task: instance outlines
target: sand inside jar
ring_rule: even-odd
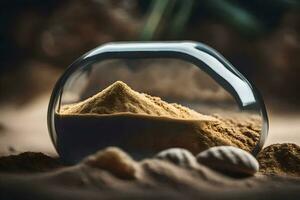
[[[111,135],[116,129],[110,130],[107,123],[111,126],[122,126],[123,128],[116,130],[122,132],[126,130],[126,134],[133,135],[127,144],[133,145],[137,148],[151,148],[157,151],[171,147],[182,147],[188,149],[195,154],[210,147],[220,145],[229,145],[238,147],[251,152],[259,140],[259,135],[261,128],[261,120],[255,117],[225,117],[218,115],[211,116],[202,114],[184,106],[174,103],[168,103],[157,97],[135,91],[121,81],[117,81],[97,94],[81,102],[62,106],[57,116],[62,127],[68,124],[71,128],[72,124],[85,123],[90,120],[101,122],[108,126],[102,129],[100,126],[81,131],[86,132],[92,130],[99,129],[97,134],[104,134]],[[78,129],[88,127],[86,126],[77,127],[75,131],[80,131]],[[60,128],[66,130],[68,128]]]

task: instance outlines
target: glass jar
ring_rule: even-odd
[[[109,146],[117,146],[130,153],[134,158],[139,159],[152,155],[165,148],[173,147],[184,147],[195,153],[200,150],[191,145],[185,145],[189,142],[194,145],[194,141],[188,141],[182,146],[179,141],[183,142],[185,138],[183,134],[190,134],[188,129],[181,128],[187,126],[185,120],[169,119],[165,117],[160,118],[149,116],[132,115],[129,117],[123,113],[98,115],[90,114],[85,114],[73,116],[61,115],[63,108],[69,105],[74,105],[92,96],[117,81],[123,81],[135,90],[159,97],[168,102],[175,102],[190,108],[202,114],[215,116],[216,113],[225,116],[235,116],[228,121],[234,123],[237,118],[236,125],[245,137],[242,141],[247,143],[247,127],[252,126],[251,123],[238,122],[242,116],[247,116],[251,119],[258,119],[256,122],[258,135],[253,144],[248,150],[255,155],[260,151],[266,139],[268,132],[268,120],[264,103],[257,90],[249,81],[223,57],[213,49],[201,43],[195,42],[148,42],[146,43],[109,43],[93,49],[75,61],[64,73],[57,82],[53,90],[48,109],[48,128],[53,143],[62,160],[70,164],[75,163],[90,154]],[[229,131],[230,137],[235,137],[228,127],[222,131]],[[128,138],[139,141],[134,143],[128,142]],[[167,134],[169,139],[165,139]],[[216,141],[215,145],[220,144]]]

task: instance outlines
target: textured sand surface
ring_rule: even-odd
[[[129,155],[119,149],[114,148],[110,148],[90,156],[75,166],[58,168],[45,173],[29,174],[21,176],[14,174],[0,174],[0,186],[1,196],[7,199],[22,199],[26,198],[43,199],[47,196],[47,199],[93,199],[124,198],[137,199],[141,198],[146,199],[170,198],[177,199],[250,199],[299,199],[300,179],[289,177],[270,177],[261,175],[243,179],[231,178],[216,172],[199,164],[196,164],[188,168],[178,166],[167,161],[149,158],[138,162],[131,159]],[[107,159],[112,156],[116,159]]]
[[[265,148],[258,154],[257,158],[260,163],[260,172],[264,174],[271,175],[276,175],[289,176],[300,177],[300,146],[297,145],[292,143],[285,143],[281,144],[274,144],[269,146]]]

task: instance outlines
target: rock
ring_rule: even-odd
[[[121,150],[115,147],[109,147],[99,152],[86,158],[83,163],[91,167],[106,170],[113,174],[114,175],[122,179],[133,179],[135,178],[136,170],[136,164],[134,160],[127,154]]]
[[[211,168],[217,171],[224,173],[228,175],[235,175],[233,176],[240,175],[252,175],[256,173],[259,169],[259,165],[257,160],[249,153],[241,149],[235,147],[229,146],[216,146],[204,151],[200,153],[196,156],[198,162]]]
[[[185,149],[181,148],[172,148],[162,151],[155,156],[155,158],[168,161],[174,164],[184,167],[190,167],[195,165],[196,163],[196,159],[193,154],[189,151]]]

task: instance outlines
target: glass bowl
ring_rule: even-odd
[[[58,80],[52,92],[48,109],[48,128],[53,143],[62,160],[71,164],[76,163],[88,155],[110,146],[116,146],[126,151],[136,159],[140,159],[151,156],[165,148],[178,147],[186,148],[195,154],[208,147],[196,143],[202,139],[191,134],[196,126],[215,127],[217,134],[224,132],[234,140],[228,145],[251,144],[247,150],[256,155],[261,149],[266,139],[268,132],[268,120],[264,103],[257,90],[249,81],[223,57],[213,49],[201,43],[195,42],[148,42],[146,43],[109,43],[93,49],[75,61]],[[121,80],[134,90],[154,96],[159,96],[166,102],[177,103],[190,108],[202,114],[212,116],[217,119],[221,119],[228,125],[220,131],[216,121],[212,125],[202,120],[194,120],[174,119],[167,116],[154,116],[145,114],[122,112],[97,114],[93,113],[63,114],[69,107],[77,105],[111,85]],[[224,145],[218,135],[214,135],[215,140],[210,142],[215,145]],[[257,133],[253,140],[247,138],[253,129]],[[243,138],[239,141],[235,139],[239,137],[235,132],[241,133]],[[227,121],[223,120],[223,116],[230,116]],[[240,121],[246,117],[250,122]],[[255,120],[255,128],[252,127]]]

